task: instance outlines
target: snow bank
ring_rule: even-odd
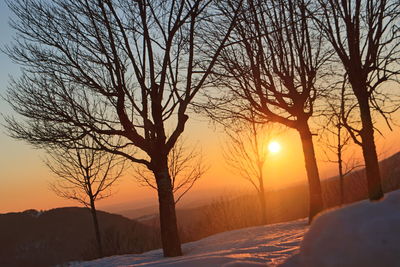
[[[79,266],[83,267],[96,266],[100,267],[125,266],[152,266],[175,267],[218,266],[231,267],[254,266],[275,266],[283,262],[294,253],[298,251],[300,242],[307,228],[307,221],[304,219],[287,223],[283,223],[242,229],[218,234],[194,242],[183,244],[183,252],[184,256],[171,258],[163,258],[161,250],[155,250],[140,254],[125,255],[109,257],[87,262],[70,263],[70,266]]]
[[[290,260],[285,266],[324,267],[336,266],[345,267],[353,267],[358,266],[367,267],[386,266],[384,267],[400,266],[400,190],[386,195],[382,201],[376,202],[364,201],[353,204],[337,210],[329,211],[316,218],[312,224],[301,245],[300,254],[295,258]]]

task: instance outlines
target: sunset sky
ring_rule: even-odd
[[[61,199],[49,190],[49,182],[54,178],[43,162],[45,156],[42,152],[23,142],[14,140],[8,137],[4,127],[0,124],[0,213],[19,211],[30,209],[48,209],[63,206],[79,205],[77,203]],[[244,190],[250,190],[250,184],[228,170],[221,152],[221,146],[224,142],[224,135],[221,129],[213,127],[207,118],[191,114],[184,136],[190,143],[199,145],[202,149],[206,163],[210,166],[209,170],[188,195],[187,200],[203,198],[205,192],[210,192],[207,196],[214,197],[219,189],[226,193]],[[291,130],[289,130],[275,139],[281,146],[280,151],[271,155],[266,168],[266,187],[272,189],[292,184],[306,181],[303,157],[298,134]],[[114,189],[115,195],[98,203],[99,208],[110,208],[127,202],[132,203],[132,209],[138,208],[156,203],[156,192],[147,188],[139,187],[127,172]],[[396,125],[391,133],[380,120],[379,125],[385,137],[381,137],[376,134],[376,138],[379,156],[382,159],[400,150],[399,140],[400,130]],[[10,75],[19,76],[19,67],[11,62],[6,55],[0,52],[0,95],[4,96]],[[4,1],[0,1],[0,46],[2,47],[11,41],[13,34],[8,24],[10,13]],[[336,174],[336,166],[326,162],[320,146],[316,143],[318,161],[321,178],[325,178]],[[0,114],[9,115],[14,113],[5,101],[0,97]],[[360,150],[357,146],[353,148],[359,157]],[[399,118],[399,112],[392,117]],[[4,123],[2,116],[0,122]]]

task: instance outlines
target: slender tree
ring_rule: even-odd
[[[390,114],[396,110],[398,106],[394,109],[384,109],[387,103],[393,103],[393,99],[389,92],[384,90],[382,85],[388,81],[395,79],[400,72],[399,62],[400,56],[400,32],[399,28],[400,16],[400,2],[396,0],[317,0],[317,9],[309,12],[316,22],[326,38],[330,43],[343,67],[347,78],[359,106],[352,111],[358,111],[362,126],[354,125],[343,116],[343,124],[349,132],[354,142],[362,147],[366,170],[369,196],[370,200],[379,200],[383,195],[377,153],[374,138],[374,122],[372,114],[373,109],[377,110],[384,118],[389,125]]]
[[[271,124],[258,124],[253,121],[251,122],[239,123],[227,129],[227,134],[229,138],[224,147],[223,154],[226,162],[233,172],[238,174],[242,178],[251,183],[257,193],[260,204],[261,212],[261,220],[262,224],[268,224],[265,191],[265,166],[268,161],[269,150],[266,148],[274,136],[273,127]]]
[[[94,140],[96,145],[105,151],[123,156],[134,163],[142,164],[154,173],[158,192],[162,245],[165,257],[182,255],[176,220],[175,204],[168,164],[168,155],[185,128],[188,117],[188,107],[204,84],[235,23],[235,18],[221,34],[222,38],[213,51],[203,56],[200,32],[213,27],[214,21],[221,15],[212,0],[136,0],[55,0],[51,1],[31,0],[9,0],[8,5],[15,15],[10,25],[17,31],[16,42],[5,49],[6,53],[16,62],[24,66],[23,76],[11,83],[7,101],[23,119],[6,118],[11,136],[41,147],[51,144],[67,144],[72,140],[79,140],[87,136]],[[236,5],[231,7],[230,12],[235,15],[237,9]],[[132,155],[133,148],[138,152]]]
[[[325,120],[323,120],[323,129],[325,133],[319,136],[322,142],[323,149],[329,162],[337,164],[339,179],[339,191],[340,193],[339,204],[343,205],[345,200],[344,179],[350,173],[357,168],[362,166],[358,160],[352,155],[347,155],[347,159],[345,158],[348,150],[352,144],[352,139],[345,127],[343,123],[343,118],[346,117],[348,121],[350,113],[348,111],[354,108],[354,104],[349,102],[348,96],[346,96],[345,91],[346,82],[343,82],[339,97],[332,97],[332,93],[327,95],[327,107],[325,115]]]
[[[94,229],[97,245],[98,257],[104,257],[102,241],[95,202],[111,195],[111,187],[121,175],[124,169],[124,161],[109,153],[101,150],[89,149],[82,149],[78,147],[72,148],[68,148],[57,146],[48,151],[49,157],[46,163],[49,168],[56,176],[57,180],[51,184],[51,188],[58,196],[78,201],[90,209],[92,217]],[[86,139],[82,141],[88,144],[90,141]]]
[[[212,117],[221,120],[227,118],[239,118],[252,121],[250,114],[254,114],[258,122],[272,122],[279,123],[296,130],[299,134],[302,142],[309,187],[309,196],[310,202],[309,215],[310,221],[323,207],[319,174],[315,154],[309,120],[314,114],[314,108],[318,93],[318,80],[323,76],[321,68],[330,55],[329,51],[325,49],[320,34],[313,26],[312,21],[307,14],[307,1],[299,0],[275,0],[271,1],[249,0],[244,3],[237,25],[229,40],[229,45],[222,51],[218,66],[215,70],[216,83],[222,92],[210,94],[207,108],[216,112],[210,112]]]

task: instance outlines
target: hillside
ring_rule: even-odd
[[[87,260],[95,257],[95,250],[92,223],[89,211],[83,208],[61,208],[42,212],[31,210],[19,213],[0,214],[0,266],[48,266],[52,264],[75,260]],[[198,240],[219,233],[252,226],[260,225],[260,216],[258,200],[254,195],[241,195],[217,198],[208,204],[188,209],[178,209],[177,213],[181,240],[187,242]],[[105,245],[106,255],[137,253],[160,247],[158,220],[158,215],[149,212],[155,209],[150,206],[140,211],[143,216],[134,221],[119,215],[99,212],[99,219]],[[289,221],[306,217],[308,213],[308,189],[306,185],[298,185],[266,193],[267,207],[267,216],[270,224]],[[400,188],[400,153],[397,153],[380,162],[385,193]],[[364,170],[357,170],[345,178],[345,202],[350,203],[367,198],[367,189]],[[337,206],[339,202],[339,181],[337,176],[322,181],[323,195],[327,208]]]
[[[309,228],[306,219],[283,223],[253,227],[221,233],[193,242],[183,244],[183,256],[171,258],[163,258],[161,249],[137,254],[108,257],[92,261],[71,263],[75,267],[114,267],[131,266],[186,267],[223,266],[221,267],[256,266],[307,267],[350,267],[361,266],[365,267],[388,266],[400,266],[400,249],[398,245],[400,241],[400,231],[398,226],[400,222],[400,189],[398,191],[387,194],[383,200],[376,202],[365,200],[340,208],[328,210],[317,216]]]
[[[95,259],[95,246],[92,219],[89,210],[85,208],[69,207],[67,208],[59,208],[41,212],[34,210],[29,210],[19,213],[0,214],[0,259],[0,266],[48,266],[73,260]],[[99,211],[98,216],[106,255],[111,255],[128,253],[138,253],[159,247],[158,235],[152,228],[141,224],[122,216]]]
[[[218,234],[193,242],[183,244],[182,247],[184,256],[169,258],[163,258],[161,249],[151,251],[140,254],[136,254],[108,257],[92,261],[84,262],[77,262],[70,264],[74,267],[101,267],[134,266],[184,267],[229,266],[267,266],[276,266],[283,262],[289,257],[298,251],[300,243],[308,227],[306,219],[284,223],[247,228]]]
[[[368,194],[367,183],[364,168],[351,173],[344,178],[344,195],[345,203],[350,203],[368,198]],[[385,193],[400,189],[400,152],[398,152],[379,162],[382,180],[383,189]],[[337,176],[325,180],[322,184],[324,193],[324,199],[327,206],[331,207],[339,204],[339,179]]]
[[[177,213],[181,239],[184,243],[197,240],[218,233],[261,224],[260,206],[256,195],[238,195],[238,196],[222,197],[199,207],[183,209],[178,208]],[[285,222],[298,219],[303,218],[308,216],[308,188],[306,184],[300,184],[278,190],[270,191],[266,191],[267,213],[268,223],[274,223]],[[345,177],[345,203],[351,203],[368,198],[367,185],[363,168],[352,173]],[[400,188],[400,153],[397,153],[380,162],[384,191],[389,192]],[[325,208],[331,208],[340,204],[339,193],[339,177],[332,177],[321,181]],[[148,214],[137,219],[142,223],[154,227],[158,227],[158,215],[153,213],[152,216]]]

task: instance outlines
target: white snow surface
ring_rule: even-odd
[[[386,195],[383,200],[377,202],[363,201],[338,209],[326,212],[322,214],[315,219],[301,244],[300,254],[288,261],[284,266],[319,267],[377,267],[381,266],[388,267],[400,267],[400,189]]]
[[[326,211],[315,218],[308,232],[307,219],[302,219],[291,222],[248,228],[217,234],[198,241],[182,244],[184,257],[164,258],[161,250],[154,250],[141,254],[123,255],[104,258],[92,261],[71,263],[72,266],[98,266],[102,267],[121,266],[172,266],[176,267],[219,266],[229,267],[250,266],[269,266],[300,267],[400,267],[400,189],[386,195],[384,199],[377,202],[363,201],[340,208]]]
[[[101,267],[122,266],[172,266],[176,267],[219,266],[229,267],[254,266],[276,266],[284,262],[286,259],[299,250],[299,246],[304,234],[308,227],[306,218],[292,222],[253,227],[221,233],[196,241],[188,243],[182,244],[183,256],[170,258],[163,258],[161,249],[138,254],[125,255],[108,257],[86,262],[73,262],[70,266],[78,266],[82,267],[97,266]]]

